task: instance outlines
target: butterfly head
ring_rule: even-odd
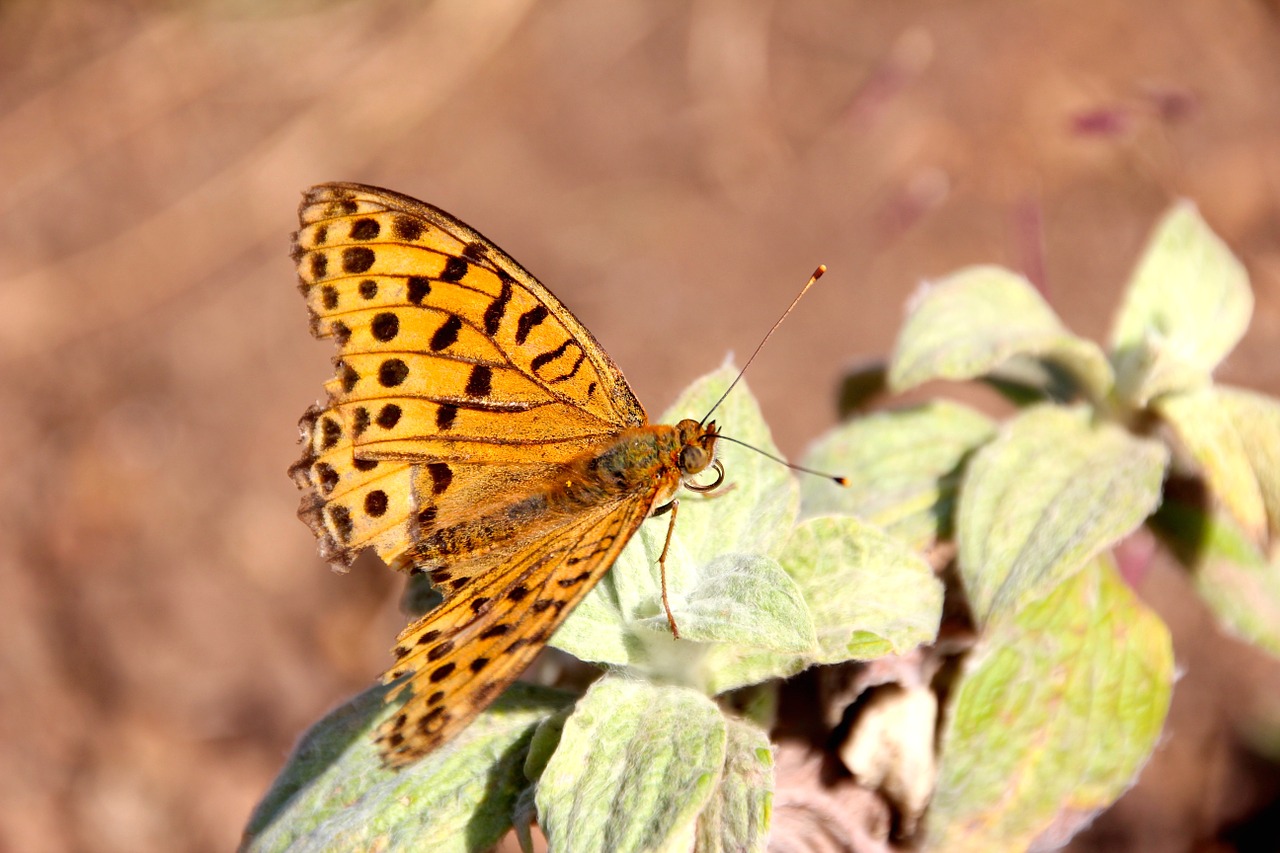
[[[684,419],[675,426],[680,445],[678,464],[682,482],[690,489],[701,492],[708,492],[714,490],[724,481],[724,471],[722,463],[715,458],[715,443],[719,435],[715,421],[704,425],[692,419]],[[708,485],[699,485],[692,482],[693,478],[708,468],[712,467],[716,472],[716,479]]]

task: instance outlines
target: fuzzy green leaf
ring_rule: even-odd
[[[1273,544],[1280,541],[1280,401],[1254,392],[1218,385],[1216,389],[1219,400],[1231,417],[1259,487],[1269,524]]]
[[[926,821],[930,849],[961,851],[1055,849],[1129,787],[1157,744],[1169,704],[1174,674],[1171,638],[1162,621],[1141,603],[1119,577],[1108,558],[1094,561],[1043,598],[988,632],[968,660],[954,692],[942,734],[940,775]]]
[[[565,722],[560,744],[541,774],[536,795],[539,823],[547,837],[550,851],[645,851],[688,849],[694,837],[697,819],[719,785],[726,759],[727,721],[712,701],[690,689],[656,686],[607,675],[594,683]]]
[[[889,373],[890,388],[900,392],[934,379],[968,380],[989,374],[1014,357],[1028,357],[1049,362],[1067,371],[1085,394],[1096,401],[1105,398],[1114,383],[1111,368],[1103,352],[1092,342],[1072,335],[1032,285],[1023,277],[1000,267],[980,266],[964,269],[926,287],[919,293],[895,346]]]
[[[927,563],[902,543],[875,527],[849,516],[811,518],[795,530],[783,564],[800,586],[811,609],[818,634],[819,651],[814,662],[831,663],[902,653],[935,640],[941,616],[943,586]]]
[[[305,734],[272,787],[253,814],[246,829],[243,847],[246,851],[412,849],[440,851],[478,851],[490,849],[511,827],[512,806],[527,783],[523,771],[525,752],[535,726],[571,701],[567,694],[518,682],[507,690],[449,745],[400,771],[384,768],[372,736],[378,725],[398,711],[398,705],[385,703],[388,687],[374,687],[322,719]]]
[[[790,676],[814,664],[869,659],[914,648],[935,638],[940,617],[942,588],[926,563],[898,540],[850,516],[812,518],[796,528],[783,555],[783,566],[804,595],[816,633],[816,644],[801,654],[764,649],[759,643],[748,645],[725,643],[703,646],[696,661],[704,690],[712,695],[769,679]]]
[[[1211,231],[1192,203],[1181,202],[1168,212],[1156,227],[1130,281],[1113,331],[1111,343],[1119,395],[1139,408],[1163,393],[1189,390],[1208,382],[1211,372],[1242,338],[1251,316],[1253,302],[1246,271],[1224,242]]]
[[[975,619],[982,624],[1012,612],[1044,594],[1140,524],[1158,505],[1168,452],[1160,443],[1134,437],[1116,426],[1091,423],[1088,411],[1043,406],[1030,409],[1005,424],[997,438],[974,454],[962,484],[956,523],[959,566]]]
[[[1197,591],[1227,630],[1280,658],[1280,558],[1268,559],[1231,517],[1221,513],[1210,513],[1177,501],[1166,501],[1154,517],[1153,526],[1171,546],[1180,559],[1191,571]]]
[[[1188,392],[1168,394],[1157,399],[1153,405],[1157,413],[1172,426],[1182,445],[1201,469],[1210,491],[1235,518],[1249,537],[1259,542],[1266,534],[1268,518],[1258,475],[1240,429],[1252,430],[1254,448],[1264,457],[1271,456],[1280,460],[1280,450],[1265,447],[1266,439],[1280,440],[1280,434],[1265,436],[1256,434],[1267,429],[1265,424],[1253,424],[1248,416],[1239,417],[1244,400],[1241,396],[1233,396],[1230,403],[1216,388],[1207,387]],[[1274,481],[1278,474],[1267,472],[1263,475]]]
[[[725,554],[713,560],[703,568],[696,586],[672,601],[682,639],[707,643],[729,643],[780,652],[802,652],[812,649],[816,641],[812,618],[799,587],[774,559],[760,555]],[[665,615],[650,616],[650,623],[656,631],[669,628]]]
[[[698,819],[696,850],[700,853],[743,853],[766,850],[774,786],[774,765],[771,745],[765,732],[753,725],[730,719],[728,724],[725,768],[719,782]]]
[[[968,407],[950,401],[937,401],[908,409],[873,414],[839,426],[818,441],[803,460],[806,466],[847,476],[850,485],[843,488],[823,478],[809,477],[801,481],[803,514],[807,517],[837,513],[857,516],[878,525],[917,549],[951,535],[955,494],[964,461],[973,450],[988,441],[996,431],[990,419]]]

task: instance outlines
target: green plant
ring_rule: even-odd
[[[806,462],[815,466],[841,465],[859,476],[854,488],[838,493],[821,483],[805,483],[809,511],[853,512],[920,548],[935,541],[955,541],[955,566],[976,634],[951,683],[938,745],[939,773],[925,825],[928,846],[949,850],[1052,849],[1127,789],[1157,744],[1175,678],[1168,630],[1122,581],[1111,549],[1144,522],[1170,543],[1225,626],[1273,653],[1280,651],[1280,567],[1269,545],[1280,532],[1280,404],[1263,396],[1214,384],[1211,372],[1242,337],[1253,301],[1244,269],[1188,203],[1182,203],[1159,223],[1125,291],[1108,351],[1069,332],[1027,280],[994,266],[964,270],[924,289],[915,301],[888,370],[888,387],[899,392],[936,379],[989,381],[1020,409],[1000,425],[957,403],[940,402],[851,421],[818,444]]]
[[[1108,353],[1068,332],[1028,282],[997,267],[966,270],[927,288],[916,301],[888,369],[889,386],[901,391],[931,379],[987,379],[1021,406],[1004,424],[952,401],[863,416],[818,441],[805,464],[850,475],[847,490],[791,472],[733,444],[722,448],[733,489],[713,498],[684,497],[667,570],[681,640],[671,638],[661,607],[655,567],[667,526],[649,522],[550,644],[607,669],[582,695],[525,684],[516,684],[451,744],[398,773],[382,768],[370,734],[394,710],[375,687],[329,715],[306,735],[246,829],[245,848],[486,850],[513,826],[522,834],[535,818],[555,850],[763,850],[769,833],[774,773],[766,687],[764,708],[740,717],[715,698],[747,685],[773,684],[810,666],[876,659],[935,643],[943,607],[943,584],[924,552],[956,579],[948,594],[971,615],[970,642],[933,649],[945,672],[936,779],[928,768],[889,771],[923,777],[923,795],[901,804],[909,831],[931,791],[922,837],[939,849],[1014,849],[1065,838],[1127,788],[1155,747],[1169,702],[1175,672],[1168,630],[1122,581],[1110,549],[1145,522],[1170,539],[1229,626],[1274,652],[1280,621],[1267,615],[1280,601],[1276,564],[1264,546],[1280,529],[1280,406],[1265,397],[1213,385],[1209,373],[1241,337],[1250,312],[1250,294],[1240,265],[1186,204],[1162,222],[1129,287]],[[740,387],[716,413],[729,435],[776,453],[753,397]],[[704,412],[734,374],[727,366],[694,384],[663,420]],[[1189,477],[1201,476],[1221,509],[1172,497],[1164,490],[1172,450]],[[930,711],[900,736],[932,756],[936,738]]]
[[[799,486],[793,472],[751,451],[725,442],[721,455],[734,487],[713,497],[684,496],[666,568],[672,605],[683,638],[673,639],[661,606],[657,564],[667,524],[647,522],[604,579],[555,634],[550,645],[609,668],[582,696],[525,684],[508,691],[453,743],[398,773],[382,768],[371,733],[395,708],[383,706],[384,687],[370,689],[317,724],[305,737],[246,829],[246,847],[252,850],[405,848],[439,850],[483,850],[534,816],[559,850],[667,849],[696,838],[702,850],[762,849],[768,831],[773,772],[770,743],[764,727],[726,712],[711,698],[742,686],[785,677],[815,664],[869,659],[912,649],[935,638],[943,589],[927,562],[894,538],[851,516],[798,520]],[[751,393],[742,383],[716,412],[730,435],[769,452],[778,453]],[[727,366],[698,381],[664,417],[665,422],[708,409],[737,373]]]

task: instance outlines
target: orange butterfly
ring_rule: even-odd
[[[377,734],[386,762],[399,766],[421,757],[459,732],[523,671],[570,611],[606,572],[646,517],[675,509],[679,485],[710,492],[723,481],[724,470],[715,458],[716,425],[687,419],[673,426],[651,424],[621,373],[586,329],[544,286],[493,243],[441,210],[398,193],[369,186],[336,183],[317,186],[305,193],[293,253],[316,336],[334,338],[341,347],[326,403],[312,407],[301,420],[305,453],[290,472],[305,494],[299,514],[319,537],[321,554],[337,568],[345,568],[367,546],[395,568],[429,575],[445,601],[401,632],[385,682],[408,678],[393,698],[410,689],[413,696]],[[704,486],[690,481],[711,466],[716,481]]]

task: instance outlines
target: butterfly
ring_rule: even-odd
[[[706,493],[721,485],[725,471],[716,457],[717,426],[687,418],[674,425],[652,424],[621,373],[590,333],[556,297],[495,244],[442,210],[399,193],[364,185],[332,182],[305,192],[292,251],[315,336],[336,340],[339,350],[326,401],[307,410],[300,423],[305,454],[289,471],[304,494],[299,514],[319,538],[321,555],[342,570],[368,547],[395,569],[429,576],[444,602],[401,631],[384,682],[402,682],[389,698],[410,697],[376,735],[384,760],[401,767],[433,751],[463,729],[527,667],[569,613],[607,571],[646,518],[679,508],[675,495],[682,485]],[[709,467],[717,476],[709,485],[694,482]]]

